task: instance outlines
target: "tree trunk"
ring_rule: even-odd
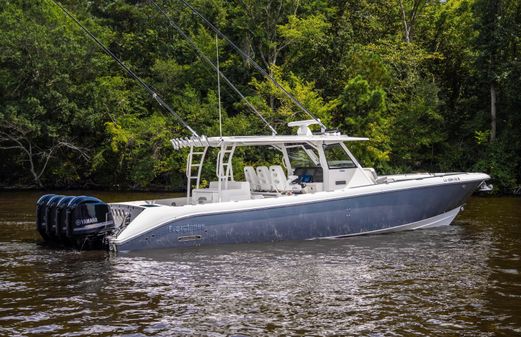
[[[404,27],[404,37],[406,42],[409,43],[410,41],[410,28],[407,21],[407,17],[403,4],[402,0],[399,1],[401,11],[402,13],[402,20]]]
[[[490,108],[491,122],[490,127],[491,125],[490,138],[490,142],[494,142],[496,138],[496,91],[495,84],[493,81],[490,86],[490,92],[491,104]]]

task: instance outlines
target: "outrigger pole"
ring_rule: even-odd
[[[259,71],[263,76],[269,80],[289,98],[293,103],[314,120],[320,125],[323,130],[327,129],[325,125],[316,117],[308,110],[304,107],[302,103],[290,93],[281,85],[263,68],[257,63],[246,53],[241,49],[223,33],[214,25],[208,20],[189,3],[185,0],[179,0],[187,7],[196,15],[200,17],[207,25],[211,29],[222,38],[228,42],[243,58],[251,63],[257,71]]]
[[[109,49],[98,39],[85,27],[71,14],[60,4],[54,0],[49,0],[58,7],[71,19],[99,46],[105,53],[111,57],[133,78],[140,83],[143,88],[150,93],[153,98],[157,101],[159,105],[165,109],[170,113],[191,133],[193,137],[200,138],[196,131],[195,131],[182,119],[180,115],[175,112],[161,97],[156,91],[155,91],[143,80],[128,67]]]
[[[248,106],[264,123],[270,130],[276,136],[277,132],[274,128],[246,97],[242,94],[238,88],[224,75],[212,61],[208,58],[188,35],[176,24],[164,10],[153,0],[147,1],[152,5],[166,18],[169,23],[198,53],[200,58],[202,59],[214,69],[220,77],[227,83],[229,87],[235,91]]]

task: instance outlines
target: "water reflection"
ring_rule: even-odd
[[[167,335],[218,336],[348,336],[450,336],[459,335],[480,336],[521,334],[520,229],[520,199],[473,199],[455,225],[447,228],[352,238],[344,240],[208,247],[196,249],[154,251],[114,256],[104,252],[56,251],[34,244],[34,232],[25,215],[31,213],[24,209],[20,215],[2,213],[2,238],[0,242],[0,335],[56,334],[66,336],[107,336],[118,335],[141,336]]]
[[[480,225],[490,231],[491,245],[487,255],[487,268],[490,272],[486,296],[488,313],[491,319],[487,324],[487,328],[491,329],[498,335],[510,336],[521,335],[521,274],[521,207],[520,199],[500,199],[491,199],[482,205],[480,209],[470,211],[475,214],[468,214],[478,216],[477,211],[481,211]],[[495,224],[490,226],[485,224]]]

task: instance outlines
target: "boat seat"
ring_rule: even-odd
[[[274,166],[270,166],[270,175],[273,189],[279,192],[300,192],[302,188],[299,184],[291,184],[291,180],[289,182],[281,166],[277,165],[272,165]]]
[[[269,171],[268,167],[264,166],[258,166],[256,169],[259,182],[260,186],[260,190],[265,191],[274,191],[271,179],[270,171]]]
[[[258,191],[262,188],[261,187],[259,179],[255,170],[252,166],[246,166],[245,165],[244,170],[245,179],[250,183],[250,187],[252,191]]]

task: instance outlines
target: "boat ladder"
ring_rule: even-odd
[[[222,145],[218,154],[216,171],[219,183],[219,194],[224,185],[225,190],[228,186],[228,180],[234,181],[233,174],[233,169],[232,162],[233,156],[236,146],[234,145],[230,147]]]

